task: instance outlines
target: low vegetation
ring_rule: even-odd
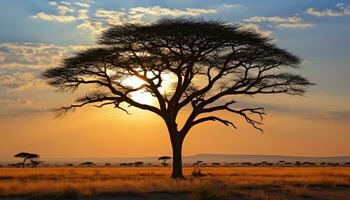
[[[205,176],[192,177],[193,167],[184,167],[184,172],[188,179],[179,181],[168,179],[172,169],[168,167],[116,167],[90,168],[86,167],[80,168],[63,168],[40,168],[36,169],[0,168],[0,198],[24,197],[45,198],[73,198],[86,196],[117,195],[139,195],[159,193],[164,193],[168,195],[186,194],[189,199],[197,200],[204,199],[231,199],[235,197],[239,199],[328,199],[345,199],[350,196],[350,168],[342,167],[224,167],[201,167],[201,172]]]

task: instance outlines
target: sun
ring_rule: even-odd
[[[132,92],[130,94],[132,99],[137,102],[139,103],[151,105],[152,104],[154,104],[154,100],[152,95],[148,92],[145,90],[138,90],[140,91]],[[140,87],[141,85],[145,83],[144,81],[139,78],[135,76],[130,76],[132,77],[129,77],[124,80],[123,81],[123,85],[128,86],[134,88]]]
[[[132,99],[137,102],[150,105],[155,104],[156,100],[152,95],[152,94],[145,90],[138,90],[140,91],[132,92],[130,94]],[[160,93],[163,94],[169,91],[170,89],[171,84],[174,80],[174,79],[171,75],[167,74],[162,74],[162,85],[159,89],[158,87]],[[140,87],[143,84],[145,84],[145,81],[135,76],[131,76],[123,80],[123,85],[128,86],[134,88]]]

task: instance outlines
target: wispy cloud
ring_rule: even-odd
[[[66,22],[71,22],[76,20],[76,18],[75,16],[67,15],[69,16],[63,15],[57,15],[49,14],[42,12],[38,13],[37,14],[32,16],[32,18],[37,19],[45,20],[49,21]]]
[[[244,20],[245,22],[254,23],[269,23],[270,25],[271,26],[279,28],[308,28],[313,26],[314,25],[310,23],[306,23],[302,18],[294,16],[292,17],[287,17],[273,16],[269,17],[261,16],[255,16]]]
[[[298,17],[287,17],[285,18],[277,16],[268,17],[260,16],[255,16],[244,20],[244,21],[254,23],[268,22],[277,23],[299,23],[303,21],[302,18]]]
[[[34,102],[31,100],[27,98],[0,98],[0,106],[1,104],[0,111],[0,117],[8,117],[21,116],[30,114],[34,114],[48,112],[49,110],[47,104]]]
[[[59,46],[46,44],[34,43],[0,43],[0,90],[17,92],[34,88],[44,88],[44,84],[39,77],[40,72],[44,69],[58,66],[62,58],[70,55],[77,50],[85,48],[85,46]]]
[[[281,28],[308,28],[313,26],[313,24],[309,23],[283,23],[276,25],[276,27]]]
[[[308,8],[306,12],[311,15],[313,16],[320,17],[337,17],[341,16],[350,15],[350,6],[343,3],[338,3],[335,7],[335,9],[331,9],[319,10],[315,8]]]
[[[155,6],[153,7],[136,7],[132,8],[129,10],[129,14],[133,15],[137,15],[142,14],[140,15],[160,16],[183,17],[181,16],[197,16],[205,14],[210,14],[218,12],[214,9],[207,9],[187,8],[182,10],[178,9],[163,8],[159,6]]]
[[[228,9],[242,7],[242,5],[240,4],[222,4],[219,6],[225,9]]]
[[[17,92],[33,88],[37,88],[42,87],[44,86],[42,82],[39,78],[39,70],[31,70],[24,68],[14,68],[16,69],[3,68],[0,73],[0,90],[3,89],[6,91],[13,91]]]
[[[87,19],[87,11],[84,10],[86,9],[79,9],[82,8],[89,8],[90,6],[88,1],[80,1],[72,3],[67,1],[59,1],[61,2],[55,1],[51,1],[47,3],[52,7],[55,8],[57,13],[56,14],[41,12],[31,16],[32,18],[37,19],[49,21],[53,21],[62,23],[73,22],[80,19]]]
[[[249,24],[244,24],[239,28],[242,30],[246,30],[253,31],[259,33],[264,36],[267,37],[268,37],[272,35],[272,31],[268,30],[262,30],[257,24],[251,23],[247,23]]]
[[[85,48],[85,46],[59,46],[50,44],[36,43],[0,43],[0,68],[9,67],[22,67],[24,66],[39,69],[53,67],[57,66],[57,65],[63,57],[69,55],[73,52],[80,49]]]
[[[79,2],[75,2],[74,4],[81,7],[88,8],[91,6],[87,3]]]
[[[172,8],[167,8],[159,6],[143,7],[133,7],[126,10],[122,9],[113,10],[99,9],[95,10],[92,15],[89,15],[90,4],[94,3],[93,1],[81,0],[79,2],[69,3],[71,2],[57,1],[52,1],[47,4],[56,9],[56,14],[40,12],[32,16],[31,18],[49,21],[62,22],[74,22],[78,23],[76,28],[88,31],[94,36],[100,34],[104,29],[110,25],[120,25],[128,23],[132,23],[145,24],[153,22],[162,17],[196,17],[198,16],[217,13],[217,10],[212,8],[186,8],[182,9]],[[226,9],[240,6],[234,4],[224,4],[220,6]]]

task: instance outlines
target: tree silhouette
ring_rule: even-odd
[[[164,156],[160,157],[157,159],[163,161],[162,164],[165,168],[168,164],[167,161],[168,160],[172,158],[168,156],[167,156]]]
[[[95,163],[88,161],[89,162],[84,162],[79,165],[84,166],[91,167],[97,165]]]
[[[38,158],[39,158],[41,157],[37,154],[24,152],[22,152],[17,154],[13,157],[20,158],[24,159],[23,160],[22,164],[22,168],[25,168],[26,161],[29,160],[30,160],[32,167],[36,167],[37,165],[41,164],[41,160],[39,164]]]
[[[228,126],[236,127],[234,123],[219,116],[216,111],[225,111],[240,116],[256,129],[261,130],[262,117],[265,113],[262,107],[244,107],[238,103],[237,99],[243,96],[253,96],[261,94],[279,94],[302,95],[305,91],[305,87],[312,84],[302,76],[299,76],[282,69],[299,68],[301,61],[298,56],[294,55],[283,49],[277,47],[270,39],[252,31],[243,30],[239,26],[226,24],[221,22],[192,19],[164,19],[149,25],[129,24],[111,27],[100,36],[97,47],[81,51],[71,57],[64,59],[62,66],[45,71],[43,77],[52,85],[65,92],[70,91],[75,91],[85,85],[95,90],[76,100],[75,104],[57,109],[59,116],[71,110],[91,104],[100,107],[111,105],[128,113],[128,107],[133,107],[152,112],[162,118],[165,123],[170,136],[173,152],[173,178],[182,178],[182,145],[185,137],[193,126],[210,121],[216,121]],[[147,103],[135,100],[131,96],[137,92],[141,92],[151,94],[156,103]],[[185,108],[190,112],[184,124],[178,125],[178,114]],[[126,79],[137,78],[143,82],[137,86],[128,85]],[[170,75],[173,87],[163,90],[164,82]]]
[[[44,162],[37,159],[32,159],[31,158],[30,163],[34,169],[35,168],[36,168],[40,165],[44,163]]]

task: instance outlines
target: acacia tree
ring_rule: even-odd
[[[168,156],[167,156],[164,156],[160,157],[157,159],[163,161],[162,164],[165,168],[168,164],[167,161],[168,160],[172,158]]]
[[[26,161],[29,160],[30,160],[31,163],[34,168],[35,165],[35,168],[38,164],[42,164],[40,163],[36,163],[39,162],[38,159],[39,158],[41,157],[37,154],[33,153],[22,152],[17,154],[13,157],[20,158],[24,159],[23,160],[22,164],[22,168],[25,168]]]
[[[216,121],[228,126],[236,127],[232,121],[222,118],[216,111],[225,111],[242,117],[255,128],[260,130],[262,117],[265,113],[262,107],[243,107],[238,103],[237,98],[247,95],[252,96],[260,94],[281,94],[300,95],[305,92],[305,87],[312,84],[302,76],[287,72],[289,68],[299,68],[301,61],[299,57],[283,49],[277,47],[271,40],[253,31],[245,30],[238,26],[225,24],[221,22],[190,19],[164,19],[149,25],[129,24],[111,27],[99,37],[97,47],[81,51],[63,60],[62,66],[45,71],[43,75],[47,80],[49,84],[65,91],[74,91],[83,85],[87,85],[95,90],[76,100],[74,104],[58,109],[60,115],[72,110],[90,104],[100,107],[111,105],[126,112],[130,106],[155,113],[164,120],[169,133],[173,151],[173,178],[183,178],[182,167],[182,145],[185,137],[193,126],[210,121]],[[133,99],[132,94],[140,91],[151,94],[156,103],[150,104]],[[173,85],[171,89],[161,90],[165,80],[164,74],[172,75]],[[184,124],[178,125],[179,112],[187,108],[190,112]],[[127,85],[125,80],[131,77],[136,77],[143,82],[138,86]]]

